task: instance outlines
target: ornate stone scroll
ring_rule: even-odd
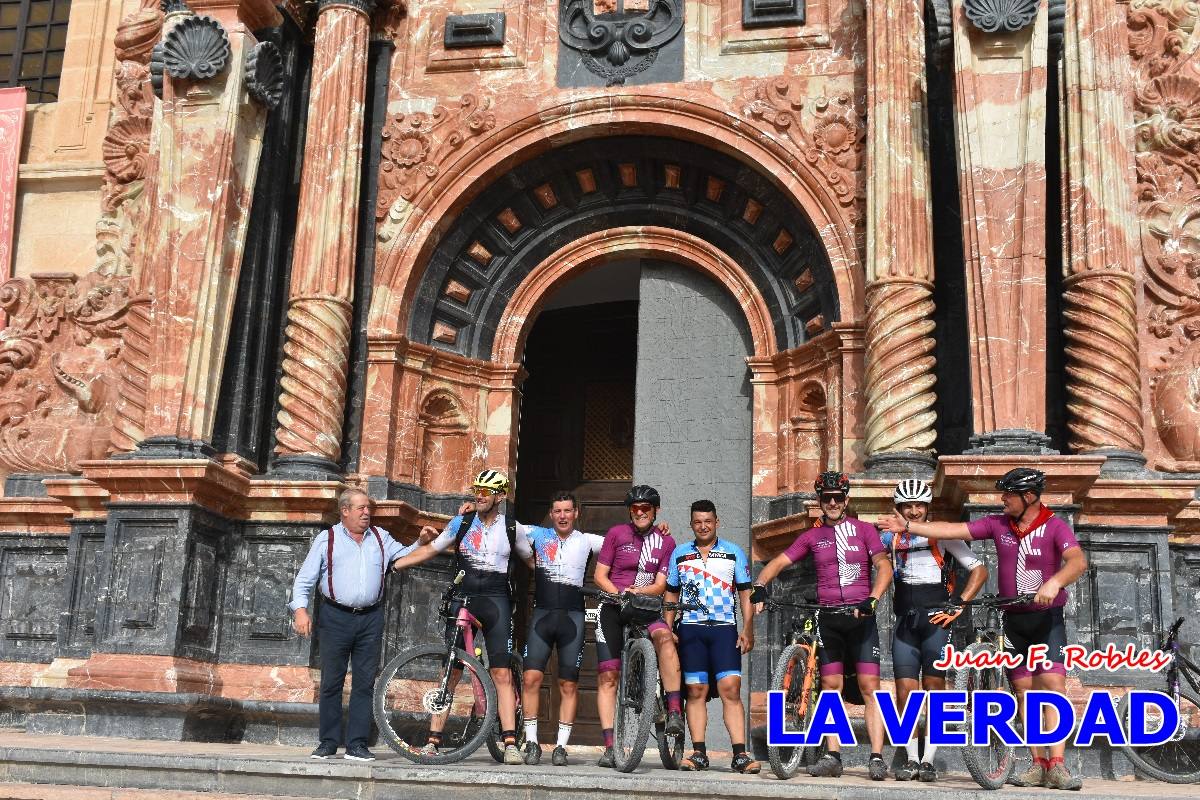
[[[1129,48],[1134,71],[1134,103],[1136,192],[1144,270],[1142,322],[1150,335],[1143,340],[1150,368],[1151,406],[1156,429],[1166,454],[1154,465],[1165,470],[1200,472],[1200,185],[1200,56],[1195,45],[1200,7],[1194,0],[1133,0],[1128,7]]]
[[[899,0],[868,6],[868,130],[866,346],[866,445],[869,470],[888,464],[888,469],[919,469],[932,469],[931,453],[936,436],[935,392],[932,283],[933,271],[928,162],[922,103],[925,95],[923,5],[915,0]]]

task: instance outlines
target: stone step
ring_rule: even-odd
[[[745,777],[731,772],[722,758],[711,771],[699,775],[665,771],[651,751],[636,772],[627,775],[594,767],[595,748],[572,748],[570,767],[504,767],[493,762],[484,751],[455,766],[424,767],[378,750],[379,760],[371,763],[309,760],[307,749],[280,746],[148,741],[78,736],[38,736],[10,730],[0,732],[0,782],[154,790],[160,798],[168,792],[207,792],[280,798],[292,796],[365,800],[469,797],[473,800],[529,800],[534,797],[570,800],[596,800],[598,793],[610,798],[657,798],[661,800],[695,800],[713,797],[810,799],[857,798],[928,800],[931,793],[948,799],[993,797],[963,775],[951,775],[934,784],[872,783],[860,766],[849,765],[846,775],[835,781],[801,777],[781,782],[768,773]],[[1195,797],[1195,788],[1140,780],[1108,781],[1090,779],[1075,797],[1088,800],[1118,796],[1128,800],[1178,800]],[[1005,788],[1005,800],[1035,800],[1046,797],[1046,790]],[[72,800],[92,800],[83,794],[72,796]]]

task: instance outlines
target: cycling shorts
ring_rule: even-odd
[[[605,603],[600,606],[599,622],[596,633],[597,672],[619,671],[624,641],[624,627],[620,620],[620,609],[612,603]],[[670,630],[661,618],[647,626],[648,633],[652,634],[658,630]]]
[[[530,622],[523,662],[524,669],[545,672],[550,657],[551,649],[555,649],[558,657],[558,679],[570,681],[578,681],[583,651],[585,624],[583,611],[569,611],[557,609],[535,608]]]
[[[678,652],[685,683],[690,685],[697,684],[715,684],[727,676],[741,676],[741,654],[737,647],[738,632],[735,625],[725,624],[712,625],[700,624],[680,624],[677,629],[679,639]]]
[[[844,665],[849,662],[854,664],[858,675],[880,675],[880,642],[876,619],[873,615],[857,618],[843,614],[818,614],[818,625],[822,646],[819,651],[820,675],[845,674]]]
[[[495,668],[507,665],[512,651],[512,616],[511,603],[508,596],[476,595],[469,598],[468,611],[478,619],[482,627],[490,667]],[[446,626],[446,634],[447,642],[455,633],[455,619],[448,619]],[[452,613],[456,614],[462,603],[457,600],[452,605]]]
[[[1067,643],[1063,607],[1054,607],[1045,610],[1019,613],[1005,612],[1003,626],[1007,652],[1027,658],[1029,646],[1040,644],[1046,645],[1047,649],[1042,662],[1030,669],[1027,663],[1009,671],[1010,680],[1015,680],[1046,673],[1066,674],[1064,649]]]
[[[950,635],[950,630],[930,622],[926,609],[918,609],[903,615],[898,615],[893,633],[892,652],[894,678],[916,679],[923,676],[945,678],[945,671],[934,668],[933,664],[943,657]]]

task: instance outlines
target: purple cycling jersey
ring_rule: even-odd
[[[1057,517],[1045,515],[1034,522],[1033,528],[1019,539],[1005,514],[989,515],[966,524],[974,540],[991,539],[995,542],[998,564],[998,590],[1001,595],[1010,596],[1025,593],[1036,593],[1045,581],[1057,573],[1061,566],[1063,550],[1080,546],[1067,523]],[[1008,611],[1023,612],[1043,610],[1047,607],[1026,604],[1006,607]],[[1061,589],[1051,607],[1060,607],[1066,605],[1067,593]]]
[[[638,534],[632,524],[626,523],[609,528],[596,561],[610,568],[609,579],[620,592],[631,587],[639,587],[653,584],[659,574],[667,575],[670,556],[675,547],[674,537],[661,535],[658,528],[653,528],[644,536]]]
[[[800,535],[784,553],[793,564],[812,553],[817,577],[817,595],[819,603],[827,605],[858,604],[871,593],[871,560],[876,554],[886,552],[877,529],[872,525],[856,519],[847,518],[833,526],[823,525],[812,528]]]

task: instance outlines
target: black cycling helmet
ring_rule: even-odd
[[[661,507],[661,498],[658,491],[653,487],[646,485],[635,485],[629,491],[626,497],[625,504],[627,508],[637,503],[650,503],[656,508]]]
[[[1027,492],[1031,492],[1040,497],[1045,487],[1045,474],[1039,470],[1028,468],[1014,468],[997,480],[995,485],[997,490],[1022,495]]]
[[[847,475],[844,473],[833,471],[827,471],[820,474],[816,480],[814,485],[814,489],[817,495],[828,492],[838,492],[848,495],[850,487],[850,481]]]

